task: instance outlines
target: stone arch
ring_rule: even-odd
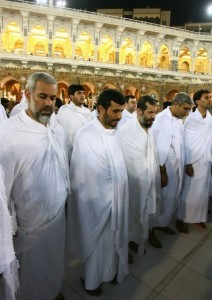
[[[139,99],[140,95],[140,93],[138,89],[134,86],[129,86],[131,87],[126,88],[124,94],[127,95],[131,95],[135,96],[136,99]]]
[[[154,98],[159,101],[160,97],[160,92],[157,90],[153,88],[152,88],[148,91],[148,95],[152,96]]]
[[[68,89],[69,83],[63,80],[59,80],[61,81],[58,81],[58,96],[63,102],[64,103],[68,103],[69,101]]]
[[[106,83],[105,86],[104,84],[102,90],[111,89],[117,89],[116,86],[110,83]]]
[[[174,90],[170,90],[167,94],[166,97],[166,101],[172,101],[175,95],[180,92],[180,91],[176,89],[172,89]]]
[[[3,97],[4,97],[9,99],[7,100],[18,101],[21,99],[21,92],[22,94],[21,86],[20,82],[15,78],[11,76],[4,78],[1,82],[1,88]]]

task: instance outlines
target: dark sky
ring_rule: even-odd
[[[212,16],[208,16],[206,12],[207,6],[211,3],[212,5],[212,0],[152,0],[66,0],[68,8],[69,7],[80,9],[86,9],[94,12],[98,8],[122,8],[127,9],[148,7],[153,8],[161,8],[164,10],[171,10],[171,25],[183,25],[187,22],[212,22]]]

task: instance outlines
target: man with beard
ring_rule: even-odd
[[[153,136],[150,128],[152,125],[156,116],[157,110],[157,103],[153,97],[147,95],[140,98],[137,105],[137,117],[124,124],[120,129],[120,133],[122,149],[127,169],[129,184],[129,247],[137,252],[139,246],[141,255],[143,252],[144,241],[148,238],[149,220],[149,215],[156,214],[156,200],[159,199],[160,187],[160,180],[159,165],[157,161],[156,152]]]
[[[119,92],[113,89],[109,89],[102,92],[99,96],[97,104],[98,113],[98,117],[80,129],[76,135],[74,143],[70,169],[71,177],[71,199],[68,205],[68,242],[71,253],[80,259],[83,264],[84,270],[81,280],[87,293],[94,296],[99,296],[102,292],[100,286],[102,282],[107,282],[111,281],[116,277],[120,283],[128,272],[128,185],[126,168],[117,135],[116,127],[121,118],[125,102],[124,96]]]
[[[183,123],[182,119],[186,117],[192,109],[193,102],[188,94],[181,91],[180,93],[176,94],[170,107],[168,107],[158,114],[152,127],[152,128],[156,143],[156,147],[158,155],[161,175],[161,184],[162,190],[160,208],[160,215],[150,219],[149,243],[154,247],[161,248],[162,246],[155,234],[155,229],[172,235],[176,233],[168,226],[171,220],[174,216],[179,205],[179,198],[181,190],[184,170],[184,146]]]
[[[14,238],[14,248],[20,264],[20,292],[18,296],[18,300],[52,300],[56,298],[60,290],[63,277],[65,226],[65,212],[64,207],[69,187],[68,166],[64,132],[61,125],[57,124],[52,115],[54,108],[57,91],[57,81],[47,73],[34,73],[28,79],[25,93],[28,101],[28,108],[0,125],[0,142],[1,146],[0,157],[0,163],[5,173],[5,185],[9,208],[13,218],[13,230],[16,234]]]

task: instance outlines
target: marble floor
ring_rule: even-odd
[[[207,229],[201,229],[194,225],[189,225],[190,234],[181,234],[176,232],[176,235],[172,236],[158,231],[157,235],[163,246],[161,249],[156,249],[147,244],[146,247],[146,254],[141,257],[136,257],[136,254],[133,254],[134,262],[130,267],[130,273],[122,284],[114,285],[107,283],[102,285],[103,294],[95,299],[104,300],[150,300],[154,299],[159,300],[212,300],[212,213],[208,213]],[[73,258],[69,260],[69,264],[66,268],[66,275],[63,289],[63,293],[66,300],[89,300],[95,298],[86,294],[82,287],[80,280],[81,267],[78,261]],[[175,229],[173,224],[172,228]]]

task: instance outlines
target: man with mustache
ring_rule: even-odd
[[[20,282],[20,289],[17,300],[52,300],[56,298],[61,288],[63,276],[65,232],[65,203],[69,187],[68,164],[64,132],[60,124],[56,123],[53,113],[57,94],[57,81],[47,73],[34,73],[28,79],[25,92],[29,107],[0,125],[0,142],[1,146],[0,157],[0,163],[5,173],[5,185],[9,208],[13,217],[14,245],[15,251],[20,264],[19,274]]]
[[[115,277],[120,283],[128,272],[128,185],[126,169],[119,141],[117,135],[117,124],[120,121],[125,102],[124,96],[116,90],[109,89],[104,91],[99,95],[97,105],[98,113],[98,117],[80,129],[76,135],[74,143],[70,169],[71,177],[71,198],[68,204],[68,232],[67,237],[70,250],[74,256],[78,257],[83,264],[84,272],[81,279],[85,289],[89,295],[97,296],[101,295],[102,291],[100,287],[101,283],[112,281]]]
[[[120,133],[122,149],[127,169],[129,184],[129,247],[137,252],[139,250],[142,255],[144,248],[144,241],[148,238],[149,220],[149,214],[156,214],[156,201],[159,197],[160,191],[159,181],[160,182],[159,166],[156,155],[156,151],[153,136],[151,131],[151,127],[156,116],[157,110],[157,103],[153,97],[146,95],[140,98],[137,105],[137,117],[127,122],[119,129]]]

